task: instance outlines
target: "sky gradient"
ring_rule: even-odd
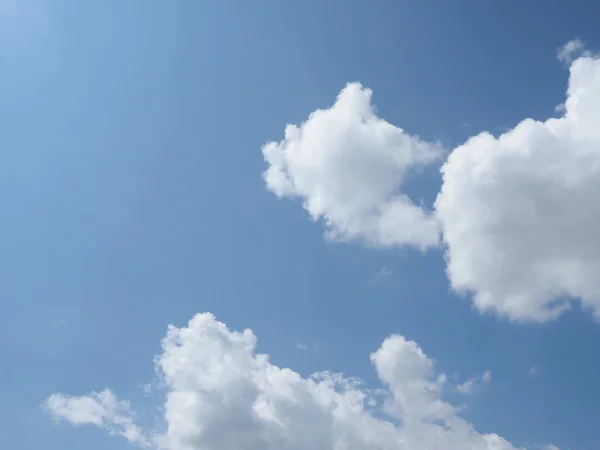
[[[64,0],[0,0],[0,194],[3,207],[0,285],[5,312],[0,317],[0,355],[5,363],[0,408],[6,431],[0,437],[0,447],[15,449],[129,449],[136,444],[173,450],[248,448],[343,448],[427,449],[443,443],[461,448],[596,449],[600,367],[594,356],[600,333],[598,321],[600,250],[595,225],[600,217],[595,196],[600,188],[600,80],[598,8],[593,2],[441,1],[189,1],[71,2]],[[165,400],[182,393],[200,400],[198,409]],[[245,414],[221,415],[224,403]],[[302,429],[313,430],[314,441],[302,441]],[[183,410],[190,423],[172,418]]]

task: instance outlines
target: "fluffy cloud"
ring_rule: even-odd
[[[600,315],[600,242],[597,231],[600,220],[600,204],[597,200],[600,186],[600,60],[588,55],[575,60],[570,67],[570,78],[563,116],[543,122],[527,119],[497,138],[482,132],[454,150],[442,168],[443,186],[436,202],[436,212],[443,226],[444,239],[447,245],[448,275],[454,290],[472,293],[475,304],[481,311],[492,311],[516,320],[531,320],[544,321],[554,318],[570,306],[570,299],[577,298],[596,315]]]
[[[585,43],[580,39],[574,39],[561,46],[557,51],[557,58],[562,62],[567,64],[571,64],[574,60],[582,56],[592,56],[590,52],[585,48]]]
[[[98,393],[93,393],[88,396],[75,397],[58,394],[52,394],[41,406],[46,410],[56,419],[69,422],[74,425],[93,425],[104,428],[111,434],[123,436],[131,442],[146,447],[149,443],[139,427],[134,424],[134,414],[131,412],[129,402],[119,401],[110,390],[106,389]]]
[[[209,314],[197,314],[185,328],[170,327],[162,343],[162,352],[156,359],[157,369],[167,390],[164,412],[164,429],[151,432],[153,446],[158,449],[179,450],[276,450],[300,450],[311,449],[334,450],[436,450],[442,448],[449,450],[509,450],[515,447],[496,434],[482,434],[458,415],[457,409],[441,397],[446,377],[435,371],[434,363],[416,343],[397,335],[389,336],[371,356],[372,363],[385,389],[374,393],[361,385],[359,381],[326,372],[304,378],[290,369],[278,367],[270,362],[267,355],[255,353],[256,337],[250,330],[235,332]],[[45,402],[46,408],[56,416],[76,424],[89,424],[105,427],[127,437],[123,430],[133,427],[127,402],[118,402],[108,391],[88,397],[69,397],[55,393]],[[145,437],[136,441],[144,445]]]
[[[300,127],[288,125],[283,142],[266,144],[262,150],[269,166],[264,175],[268,188],[280,197],[300,197],[313,219],[323,219],[331,236],[341,239],[362,241],[382,246],[417,245],[423,248],[437,245],[440,229],[446,249],[448,277],[454,291],[471,295],[477,309],[522,321],[546,321],[555,318],[570,307],[574,298],[600,318],[600,241],[597,237],[600,209],[597,199],[600,185],[600,57],[584,49],[582,41],[574,40],[558,50],[560,60],[570,63],[569,87],[560,117],[539,121],[527,119],[498,137],[484,131],[453,150],[442,167],[443,183],[432,214],[411,202],[400,190],[406,171],[416,165],[429,163],[442,153],[438,146],[415,138],[376,116],[370,102],[371,92],[357,84],[350,84],[342,91],[333,107],[313,112]]]
[[[400,190],[405,176],[411,168],[429,163],[442,156],[440,145],[426,142],[408,134],[377,116],[371,103],[372,92],[357,83],[347,85],[340,93],[334,105],[328,109],[314,111],[301,126],[287,125],[282,142],[269,142],[262,149],[268,165],[264,178],[268,189],[280,197],[299,197],[313,220],[323,220],[327,228],[328,237],[337,240],[359,240],[375,246],[385,246],[410,244],[425,248],[439,243],[439,230],[437,222],[424,208],[415,204]]]

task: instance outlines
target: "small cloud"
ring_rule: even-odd
[[[469,395],[473,393],[478,387],[491,381],[491,370],[486,370],[483,374],[475,376],[460,384],[456,386],[456,391],[461,394],[465,395]]]
[[[319,349],[318,345],[313,343],[311,344],[298,343],[296,346],[297,349],[303,351],[316,351]]]
[[[590,56],[591,52],[585,49],[586,46],[584,41],[579,38],[571,40],[562,46],[558,48],[557,53],[557,57],[559,61],[565,64],[570,64],[579,57]]]
[[[387,278],[392,275],[392,270],[388,268],[388,267],[384,265],[377,271],[373,277],[373,281],[375,282],[380,281]]]
[[[150,447],[150,442],[146,437],[142,429],[134,423],[135,415],[130,408],[129,402],[119,400],[109,388],[99,392],[94,392],[87,396],[68,396],[58,393],[53,394],[45,400],[41,406],[45,411],[49,412],[52,417],[58,421],[65,421],[77,426],[86,425],[94,425],[106,429],[110,434],[121,435],[132,443],[145,447]]]
[[[537,366],[533,365],[528,371],[528,375],[531,377],[538,376],[541,371],[541,369]]]
[[[146,383],[139,386],[142,390],[145,397],[146,397],[150,396],[154,388],[154,386],[152,382],[148,382],[150,383]]]
[[[391,275],[392,271],[387,266],[383,266],[379,271],[377,274],[378,276],[382,277],[386,277],[390,275]]]
[[[471,394],[473,390],[473,387],[475,383],[475,380],[476,379],[472,378],[460,384],[456,387],[456,391],[461,394]]]

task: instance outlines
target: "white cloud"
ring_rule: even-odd
[[[474,393],[477,388],[483,384],[488,384],[491,380],[491,371],[487,369],[483,374],[475,376],[458,385],[455,390],[459,393],[466,395]]]
[[[268,188],[280,197],[299,197],[314,220],[323,219],[330,237],[342,240],[355,240],[388,247],[410,244],[424,248],[438,244],[438,230],[442,230],[446,253],[448,278],[455,291],[472,295],[475,306],[481,311],[494,313],[514,320],[543,322],[555,318],[570,307],[573,299],[580,299],[584,307],[600,317],[600,242],[597,236],[597,225],[600,221],[600,203],[596,201],[600,186],[600,59],[584,49],[582,41],[573,40],[559,51],[560,60],[568,61],[579,54],[584,54],[571,63],[567,97],[561,116],[543,122],[527,119],[497,137],[485,132],[471,138],[451,152],[442,168],[443,184],[436,201],[434,215],[413,203],[400,191],[406,171],[416,165],[430,163],[442,153],[438,146],[420,140],[377,117],[371,104],[371,92],[358,84],[350,84],[342,91],[333,107],[315,111],[301,126],[288,125],[284,141],[264,145],[263,152],[269,166],[264,175]]]
[[[454,291],[471,295],[479,311],[494,313],[514,320],[543,322],[555,318],[571,307],[572,300],[579,299],[584,307],[600,318],[600,241],[597,237],[597,225],[600,221],[600,203],[596,201],[600,186],[600,56],[585,49],[583,41],[575,39],[559,49],[558,58],[571,63],[567,98],[560,110],[560,117],[541,121],[526,119],[497,137],[485,132],[471,138],[451,152],[442,168],[443,185],[435,203],[433,215],[411,201],[400,192],[406,171],[416,165],[429,163],[442,154],[439,146],[418,139],[377,117],[371,104],[371,92],[358,84],[350,84],[342,91],[333,107],[315,111],[301,126],[288,125],[284,141],[264,145],[263,152],[269,166],[264,175],[268,188],[280,197],[299,197],[314,220],[324,219],[330,237],[390,247],[411,244],[424,248],[438,244],[438,230],[442,231],[446,247],[447,273]]]
[[[600,241],[597,230],[600,219],[600,204],[597,200],[600,184],[600,59],[582,57],[572,62],[564,116],[543,122],[527,119],[497,138],[482,132],[454,150],[443,167],[443,186],[436,202],[437,213],[443,225],[444,240],[447,244],[448,275],[454,290],[472,293],[476,307],[482,311],[491,311],[516,320],[545,321],[556,317],[570,306],[570,298],[577,298],[598,317],[600,313]]]
[[[106,389],[98,393],[93,393],[88,396],[75,397],[58,394],[52,394],[41,406],[50,413],[55,419],[69,422],[74,425],[93,425],[104,428],[111,434],[123,436],[131,442],[146,447],[149,443],[142,431],[134,422],[135,417],[131,410],[128,402],[118,400],[110,389]]]
[[[281,368],[271,363],[267,355],[255,353],[256,338],[252,331],[233,332],[209,314],[198,314],[183,328],[170,327],[162,345],[162,353],[156,358],[156,366],[167,389],[166,401],[163,409],[165,425],[164,430],[152,432],[154,448],[171,450],[276,450],[298,450],[311,449],[334,450],[426,450],[443,448],[447,450],[509,450],[515,448],[499,435],[478,433],[472,425],[459,416],[456,408],[442,398],[445,375],[436,372],[433,362],[416,343],[397,335],[389,336],[371,356],[371,361],[385,389],[383,406],[378,409],[372,391],[363,387],[359,381],[327,372],[304,378],[290,369]],[[116,430],[118,434],[127,435],[122,431],[132,426],[132,416],[127,403],[117,401],[108,390],[88,397],[69,397],[56,393],[46,401],[46,407],[56,416],[77,424],[90,424]]]
[[[299,197],[313,220],[323,220],[327,229],[327,237],[336,240],[359,240],[375,246],[414,245],[423,248],[437,245],[439,241],[439,230],[437,222],[428,211],[414,202],[400,190],[406,174],[412,168],[430,163],[443,155],[439,144],[425,142],[378,117],[371,102],[372,92],[357,83],[352,83],[343,88],[332,108],[314,111],[301,126],[287,125],[282,142],[270,142],[263,146],[263,153],[268,165],[264,178],[268,189],[279,197]]]
[[[577,38],[567,42],[567,43],[557,49],[557,58],[562,62],[566,64],[570,64],[576,59],[583,56],[592,56],[590,52],[586,50],[584,42],[581,39]]]

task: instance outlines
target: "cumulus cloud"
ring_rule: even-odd
[[[371,102],[372,91],[352,82],[343,89],[332,107],[314,111],[305,122],[298,126],[289,124],[285,130],[285,138],[279,142],[269,142],[263,146],[263,153],[268,166],[264,178],[268,189],[279,197],[296,197],[302,200],[304,207],[314,221],[322,220],[326,227],[328,237],[335,240],[359,240],[375,246],[414,245],[423,248],[437,245],[439,241],[439,230],[437,222],[430,212],[412,201],[401,189],[405,176],[410,169],[430,163],[443,155],[439,144],[423,141],[378,117]]]
[[[110,434],[119,435],[134,443],[144,447],[149,444],[140,427],[134,424],[135,415],[131,412],[129,402],[118,400],[111,390],[106,389],[98,393],[94,392],[87,396],[69,396],[61,394],[54,394],[44,401],[42,407],[50,413],[55,419],[69,422],[74,425],[94,425],[106,429]]]
[[[457,409],[443,398],[445,376],[437,372],[433,362],[416,343],[398,335],[389,336],[371,356],[373,366],[385,389],[375,395],[358,380],[327,372],[305,378],[288,368],[281,368],[271,363],[267,355],[256,353],[256,336],[249,330],[235,332],[209,314],[197,314],[185,328],[170,327],[162,343],[162,352],[156,359],[156,366],[167,390],[164,408],[164,429],[151,431],[153,446],[158,449],[179,450],[300,450],[311,449],[334,450],[427,450],[443,448],[449,450],[505,450],[516,449],[508,441],[495,434],[486,434],[476,431],[473,425],[459,416]],[[55,393],[45,403],[48,410],[58,417],[76,424],[89,424],[112,429],[127,437],[123,430],[131,426],[132,415],[127,403],[117,401],[109,391],[87,397],[70,397]]]
[[[479,375],[473,377],[460,384],[456,387],[456,391],[461,394],[468,395],[474,393],[476,389],[482,385],[491,382],[491,371],[487,369],[483,374]]]
[[[471,296],[477,309],[520,321],[547,321],[557,317],[571,306],[574,298],[600,318],[600,240],[597,236],[597,225],[600,221],[600,204],[597,200],[600,184],[600,58],[585,49],[582,40],[572,40],[558,51],[560,60],[571,62],[568,91],[560,116],[543,121],[526,119],[497,137],[486,131],[472,137],[451,152],[441,169],[443,182],[432,213],[413,203],[401,190],[407,169],[434,161],[441,153],[439,146],[418,139],[378,117],[371,104],[371,92],[358,84],[348,84],[331,108],[313,112],[305,123],[298,126],[288,125],[284,141],[267,143],[262,149],[269,166],[264,175],[268,188],[280,197],[300,197],[313,220],[324,219],[330,237],[390,247],[410,244],[424,247],[436,246],[440,229],[446,250],[447,274],[453,290]]]
[[[516,320],[545,321],[556,317],[570,307],[571,299],[579,298],[584,306],[600,316],[600,242],[597,231],[600,220],[600,204],[597,200],[600,183],[600,60],[590,56],[579,58],[572,63],[564,115],[541,122],[528,118],[498,137],[482,132],[454,150],[442,168],[443,186],[435,204],[438,217],[442,221],[444,240],[447,245],[447,272],[454,290],[472,293],[476,307],[483,311],[492,311]]]

